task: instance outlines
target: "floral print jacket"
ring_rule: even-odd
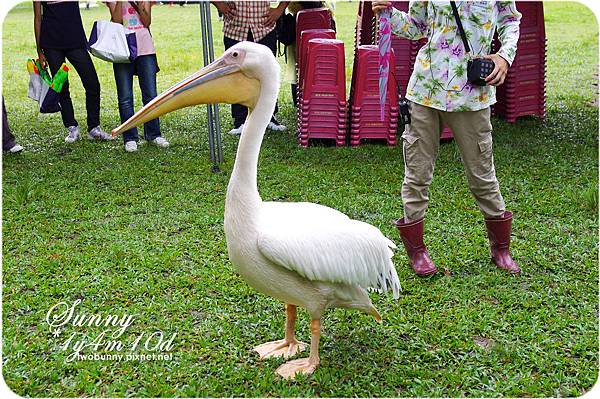
[[[466,69],[469,56],[465,51],[449,1],[410,1],[408,13],[393,8],[391,22],[392,34],[412,40],[427,38],[427,42],[420,50],[416,59],[413,72],[407,88],[406,98],[416,103],[449,112],[472,111],[484,109],[495,103],[495,86],[475,86],[468,83]],[[514,1],[456,1],[459,14],[470,45],[473,56],[481,56],[489,54],[495,30],[497,29],[501,47],[498,54],[512,64],[516,53],[521,15],[517,10]]]

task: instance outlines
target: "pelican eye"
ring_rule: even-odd
[[[238,52],[236,51],[232,53],[232,55],[234,58],[238,56]]]

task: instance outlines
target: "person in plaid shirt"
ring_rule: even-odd
[[[213,4],[223,16],[224,24],[223,29],[225,50],[242,41],[251,41],[262,44],[270,48],[274,55],[276,54],[276,34],[275,30],[276,22],[283,13],[289,2],[279,2],[278,7],[272,8],[269,1],[212,1]],[[232,104],[231,111],[234,122],[234,128],[229,133],[233,135],[240,135],[248,112],[247,108],[238,104]],[[287,128],[279,123],[273,116],[267,128],[277,131],[282,131]],[[278,110],[277,104],[274,113],[275,115]]]

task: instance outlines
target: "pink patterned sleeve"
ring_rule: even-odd
[[[520,24],[521,14],[517,9],[514,1],[497,1],[496,6],[498,11],[497,30],[499,39],[501,43],[501,47],[497,53],[511,65],[516,55],[517,45],[520,33]]]
[[[418,40],[427,37],[429,29],[427,11],[427,1],[410,1],[408,13],[393,8],[390,22],[392,34],[411,40]]]

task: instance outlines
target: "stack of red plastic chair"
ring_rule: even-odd
[[[356,85],[355,83],[358,55],[358,47],[365,45],[372,45],[375,41],[375,31],[376,33],[375,25],[376,19],[372,9],[372,1],[358,1],[358,10],[355,31],[354,52],[350,91],[350,100],[352,99],[353,91]]]
[[[332,19],[330,11],[326,8],[315,8],[313,9],[299,10],[296,16],[296,59],[297,61],[301,50],[301,35],[303,31],[311,29],[332,29]]]
[[[376,19],[372,10],[372,5],[370,1],[359,2],[355,34],[354,60],[350,94],[349,98],[350,108],[349,122],[350,126],[350,144],[357,147],[362,139],[385,139],[388,145],[396,145],[396,138],[398,119],[398,87],[395,75],[394,53],[393,49],[390,64],[390,74],[388,80],[388,87],[384,121],[380,121],[379,78],[378,80],[379,63],[377,47],[373,45],[376,41]]]
[[[379,54],[378,47],[373,45],[358,46],[355,67],[353,73],[350,100],[350,144],[357,147],[362,139],[384,139],[389,146],[395,146],[397,141],[398,114],[399,116],[397,83],[395,76],[394,56],[390,60],[390,70],[385,108],[384,120],[380,120],[379,75]]]
[[[306,66],[303,81],[303,87],[302,96],[299,100],[299,144],[307,148],[310,139],[334,139],[338,147],[346,144],[346,105],[345,64],[344,45],[342,41],[334,39],[316,39],[309,40],[306,58],[303,62]]]
[[[358,46],[364,45],[374,44],[374,33],[375,31],[374,26],[375,20],[373,11],[371,1],[358,1],[358,11],[355,29],[355,51]]]
[[[453,139],[453,133],[451,129],[449,127],[445,126],[440,136],[440,140],[447,140],[449,141]]]
[[[313,9],[300,10],[297,14],[296,19],[296,68],[298,81],[297,84],[298,112],[298,126],[299,138],[301,142],[302,120],[302,106],[304,87],[304,78],[307,72],[307,64],[308,42],[314,38],[335,38],[335,33],[332,29],[332,20],[330,11],[326,8],[315,8]]]
[[[299,57],[297,59],[297,75],[298,79],[297,86],[297,98],[301,99],[303,91],[303,80],[306,74],[306,69],[307,63],[306,61],[308,53],[308,42],[312,39],[318,38],[329,39],[335,39],[336,37],[335,31],[331,29],[309,29],[300,33],[300,50],[298,53]]]
[[[308,52],[308,42],[312,39],[318,38],[335,39],[335,32],[331,29],[311,29],[300,32],[300,46],[301,50],[298,54],[297,63],[297,97],[300,105],[302,103],[303,93],[303,83],[306,71]],[[298,126],[298,137],[300,140],[300,128],[302,124],[302,107],[298,106],[297,112]]]
[[[517,9],[523,14],[520,25],[520,35],[517,47],[517,54],[507,74],[504,84],[497,88],[497,102],[494,107],[495,114],[503,117],[510,123],[514,123],[518,117],[534,115],[541,119],[545,118],[546,93],[545,89],[546,79],[546,43],[543,8],[542,2],[516,2]],[[494,52],[498,51],[501,44],[496,36],[493,45]]]
[[[354,54],[350,90],[350,100],[352,97],[353,90],[356,86],[355,82],[358,57],[358,47],[365,45],[372,45],[375,41],[375,34],[376,30],[374,25],[376,20],[372,8],[372,1],[358,1],[358,11],[355,29]]]

